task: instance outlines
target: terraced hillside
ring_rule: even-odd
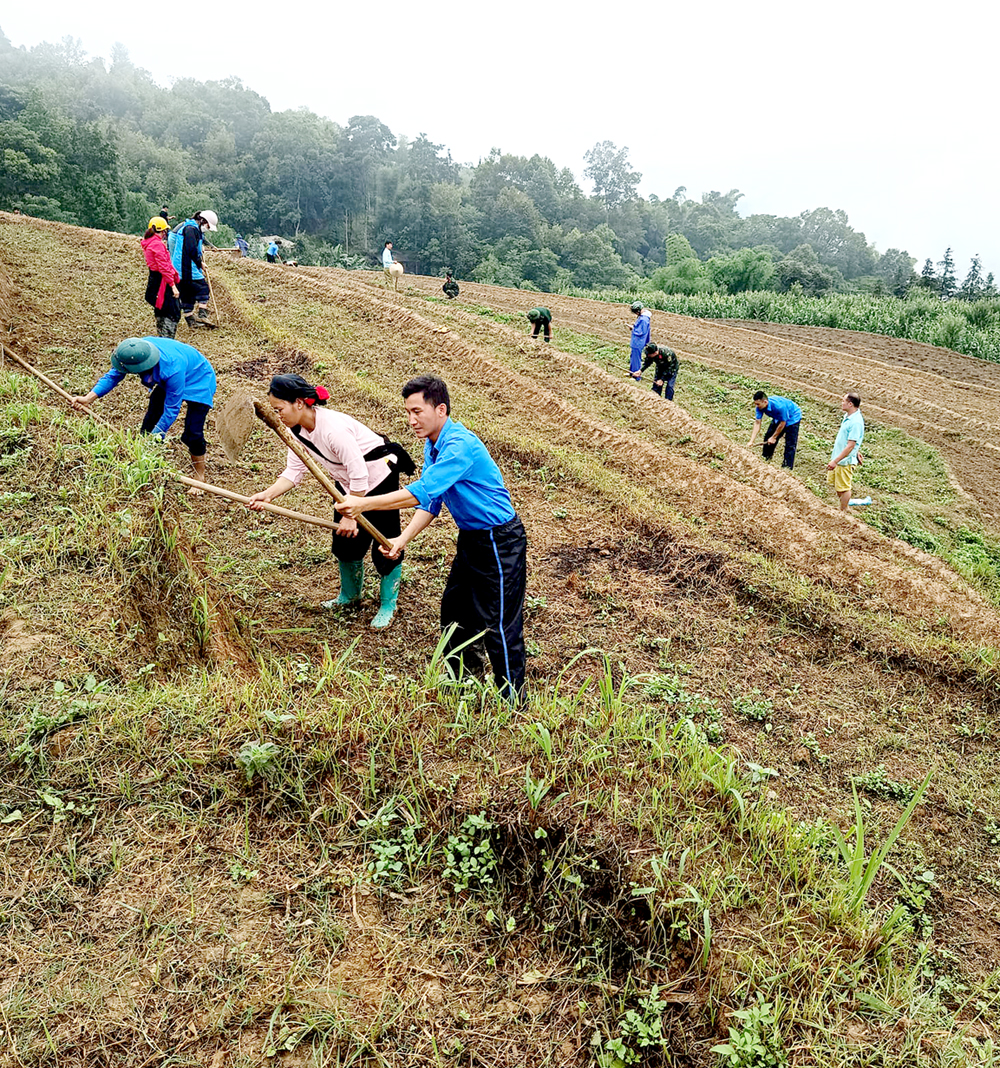
[[[455,530],[443,521],[424,534],[407,561],[397,622],[377,639],[367,627],[373,606],[336,615],[318,607],[337,587],[323,533],[208,498],[190,499],[168,476],[185,456],[90,426],[7,362],[0,376],[2,731],[12,757],[2,777],[0,828],[10,834],[0,899],[6,934],[0,990],[14,1063],[117,1064],[423,1064],[716,1064],[713,1048],[761,996],[760,1041],[793,1064],[982,1063],[995,1031],[1000,923],[1000,814],[994,749],[1000,616],[991,597],[934,556],[835,511],[805,468],[792,475],[761,462],[728,433],[685,406],[661,401],[625,378],[628,308],[463,283],[458,302],[440,301],[439,279],[406,279],[399,294],[383,289],[380,274],[272,266],[218,255],[209,261],[222,328],[190,336],[220,372],[217,405],[244,388],[262,398],[271,373],[293,368],[330,387],[336,406],[405,441],[399,386],[416,371],[437,371],[450,382],[456,416],[477,431],[498,459],[529,533],[529,706],[517,713],[436,677],[437,609]],[[988,476],[1000,414],[995,370],[953,354],[892,351],[875,338],[789,337],[655,313],[654,336],[676,347],[686,369],[746,403],[757,379],[810,398],[817,440],[829,442],[842,392],[858,387],[869,419],[902,432],[900,448],[926,452],[965,522],[996,523]],[[3,343],[74,393],[92,385],[118,339],[150,330],[136,239],[0,215]],[[210,449],[208,479],[246,494],[268,485],[283,465],[282,449],[261,426],[239,464]],[[864,855],[885,839],[928,772],[931,780],[890,859],[861,897],[831,828],[843,827]],[[137,427],[139,391],[126,382],[99,406],[115,426]],[[555,344],[532,343],[520,317],[538,299],[555,312]],[[312,485],[285,500],[307,512],[329,512],[327,499]]]

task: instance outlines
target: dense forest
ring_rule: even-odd
[[[815,296],[836,292],[903,297],[909,292],[972,300],[996,296],[994,282],[975,258],[961,285],[949,249],[937,265],[927,259],[919,275],[908,252],[892,248],[881,255],[850,225],[845,211],[820,207],[793,217],[738,214],[739,190],[709,192],[694,200],[680,187],[668,198],[637,196],[640,175],[629,165],[628,150],[605,140],[586,152],[584,173],[595,193],[586,196],[571,171],[538,154],[528,158],[492,151],[474,167],[461,165],[423,133],[411,140],[395,135],[374,116],[353,116],[344,127],[304,109],[274,113],[265,99],[235,78],[205,82],[184,78],[163,89],[117,45],[109,63],[86,55],[75,40],[16,49],[0,31],[0,208],[87,226],[139,233],[161,205],[181,219],[202,206],[215,209],[223,222],[222,240],[244,233],[258,251],[264,236],[282,236],[302,263],[359,267],[372,265],[387,238],[409,271],[440,274],[448,266],[462,278],[547,291],[630,289],[694,296],[768,290]]]

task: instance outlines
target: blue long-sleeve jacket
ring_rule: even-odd
[[[425,441],[424,464],[420,479],[405,488],[418,500],[417,508],[437,516],[443,503],[447,506],[460,530],[486,530],[514,519],[515,514],[510,495],[504,484],[502,474],[479,438],[465,427],[449,418],[441,429],[436,442]]]
[[[632,329],[631,340],[631,355],[642,357],[644,347],[650,343],[651,329],[651,313],[645,309],[638,316]]]
[[[151,390],[162,384],[166,391],[163,414],[151,432],[155,435],[163,435],[175,421],[185,400],[212,405],[216,388],[216,375],[209,361],[195,347],[167,338],[150,336],[143,339],[152,343],[160,351],[160,360],[154,367],[139,376],[145,386]],[[93,392],[99,397],[104,396],[127,377],[126,373],[112,368],[93,386]]]

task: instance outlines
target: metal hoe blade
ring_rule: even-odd
[[[229,460],[238,460],[248,439],[256,424],[256,418],[252,401],[247,392],[233,394],[216,416],[216,425],[221,443]]]

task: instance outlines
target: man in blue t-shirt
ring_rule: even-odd
[[[498,689],[505,698],[516,703],[521,699],[525,675],[525,649],[523,637],[523,608],[526,580],[526,535],[500,471],[480,439],[460,423],[450,420],[450,397],[443,379],[424,374],[407,382],[402,391],[411,430],[426,443],[421,478],[396,492],[367,496],[349,495],[336,508],[353,519],[365,511],[416,507],[413,518],[398,537],[391,539],[394,549],[381,551],[395,560],[411,539],[427,527],[446,505],[459,529],[457,550],[441,601],[441,630],[454,626],[447,648],[460,665],[476,671],[483,665],[478,643],[484,641]]]
[[[863,441],[865,429],[863,416],[860,411],[861,399],[857,393],[848,393],[842,400],[841,409],[845,413],[834,444],[830,461],[827,465],[827,481],[832,484],[840,502],[840,510],[846,512],[850,504],[853,480],[853,468],[861,462],[860,447]]]
[[[771,460],[780,439],[784,436],[783,468],[793,469],[802,412],[796,403],[787,398],[775,395],[769,397],[764,391],[756,391],[753,396],[756,411],[754,426],[747,448],[753,447],[762,423],[762,418],[766,414],[771,420],[763,442],[762,455],[765,460]]]

